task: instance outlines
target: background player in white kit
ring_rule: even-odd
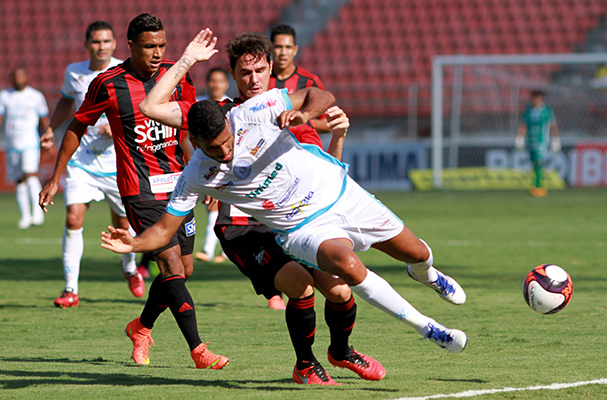
[[[19,229],[28,229],[32,224],[38,226],[44,224],[44,213],[36,206],[38,194],[41,190],[41,184],[37,175],[39,168],[40,157],[39,130],[44,131],[49,123],[49,111],[45,98],[41,92],[27,85],[27,71],[22,67],[18,67],[13,70],[12,75],[13,88],[0,92],[0,126],[5,122],[4,128],[6,136],[6,157],[7,177],[16,183],[16,197],[21,217],[18,223]]]
[[[106,117],[102,117],[95,126],[89,127],[78,149],[68,164],[64,195],[67,209],[66,221],[63,237],[63,265],[66,284],[63,294],[54,301],[57,307],[71,307],[79,304],[78,281],[83,248],[83,227],[85,212],[92,201],[106,200],[110,207],[112,223],[128,230],[129,226],[116,182],[116,155],[109,125]],[[42,149],[52,148],[54,141],[54,132],[71,114],[74,104],[78,109],[83,101],[91,81],[98,75],[108,69],[123,62],[113,57],[116,45],[113,29],[109,23],[102,21],[95,21],[87,27],[84,45],[89,52],[90,60],[73,63],[67,66],[61,91],[62,95],[52,116],[50,125],[41,139]],[[143,296],[145,287],[143,279],[137,271],[134,253],[123,255],[121,264],[130,289],[137,298]]]

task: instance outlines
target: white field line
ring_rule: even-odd
[[[597,380],[573,382],[571,383],[555,383],[548,385],[525,387],[527,388],[516,388],[508,387],[500,389],[472,390],[457,393],[447,394],[440,394],[418,397],[403,397],[394,400],[425,400],[449,398],[468,398],[488,394],[492,394],[523,391],[548,390],[559,390],[576,387],[596,384],[607,385],[607,379],[597,379]]]

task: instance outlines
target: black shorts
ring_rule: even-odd
[[[124,203],[128,221],[137,234],[141,234],[146,229],[152,226],[158,221],[165,211],[169,200],[158,200],[154,201],[147,201],[136,203]],[[182,255],[189,255],[193,253],[195,238],[195,232],[196,230],[193,209],[186,217],[174,236],[170,239],[169,244],[160,249],[150,252],[155,255],[176,245],[180,246]]]
[[[226,255],[240,270],[243,274],[250,279],[257,294],[262,295],[268,299],[280,293],[274,286],[274,279],[279,270],[287,263],[294,260],[291,256],[285,253],[275,240],[276,234],[264,225],[215,225],[215,232]],[[311,268],[304,267],[312,274]]]

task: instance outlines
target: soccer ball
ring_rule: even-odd
[[[525,300],[531,309],[541,314],[553,314],[563,309],[570,302],[573,292],[573,288],[571,278],[565,270],[558,266],[550,264],[544,264],[536,267],[528,273],[523,283],[523,293]]]

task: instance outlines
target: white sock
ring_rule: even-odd
[[[21,214],[21,218],[25,220],[31,221],[31,212],[30,201],[29,190],[28,186],[26,182],[17,183],[15,193],[18,206],[19,210]]]
[[[426,242],[420,239],[421,242],[425,245],[429,252],[429,258],[425,261],[418,263],[408,263],[410,270],[420,281],[427,282],[431,282],[435,281],[438,277],[436,270],[433,266],[433,254],[431,249],[426,243]]]
[[[121,266],[124,273],[131,275],[137,273],[136,254],[134,253],[129,253],[127,254],[123,254],[121,261]],[[136,236],[136,232],[129,226],[128,230],[130,234],[134,237]]]
[[[31,176],[25,180],[28,187],[29,191],[30,200],[32,205],[32,218],[35,223],[40,224],[44,221],[44,213],[38,205],[39,199],[39,194],[42,189],[40,181],[37,176]]]
[[[218,211],[209,211],[208,213],[206,230],[205,233],[205,241],[203,251],[205,253],[212,259],[215,255],[215,251],[218,240],[213,228],[215,224],[218,217]]]
[[[83,228],[72,230],[65,228],[64,231],[62,244],[63,254],[63,261],[64,275],[66,282],[66,289],[72,289],[76,295],[78,292],[78,283],[80,264],[83,253]]]
[[[360,298],[390,315],[406,323],[414,328],[420,334],[425,335],[428,329],[428,323],[434,323],[432,319],[420,313],[402,297],[399,293],[394,290],[388,282],[373,272],[367,269],[367,276],[361,283],[355,286],[351,286],[352,291],[357,294]]]
[[[121,264],[123,272],[130,275],[137,273],[136,254],[134,253],[129,253],[127,254],[123,254],[122,257]]]

